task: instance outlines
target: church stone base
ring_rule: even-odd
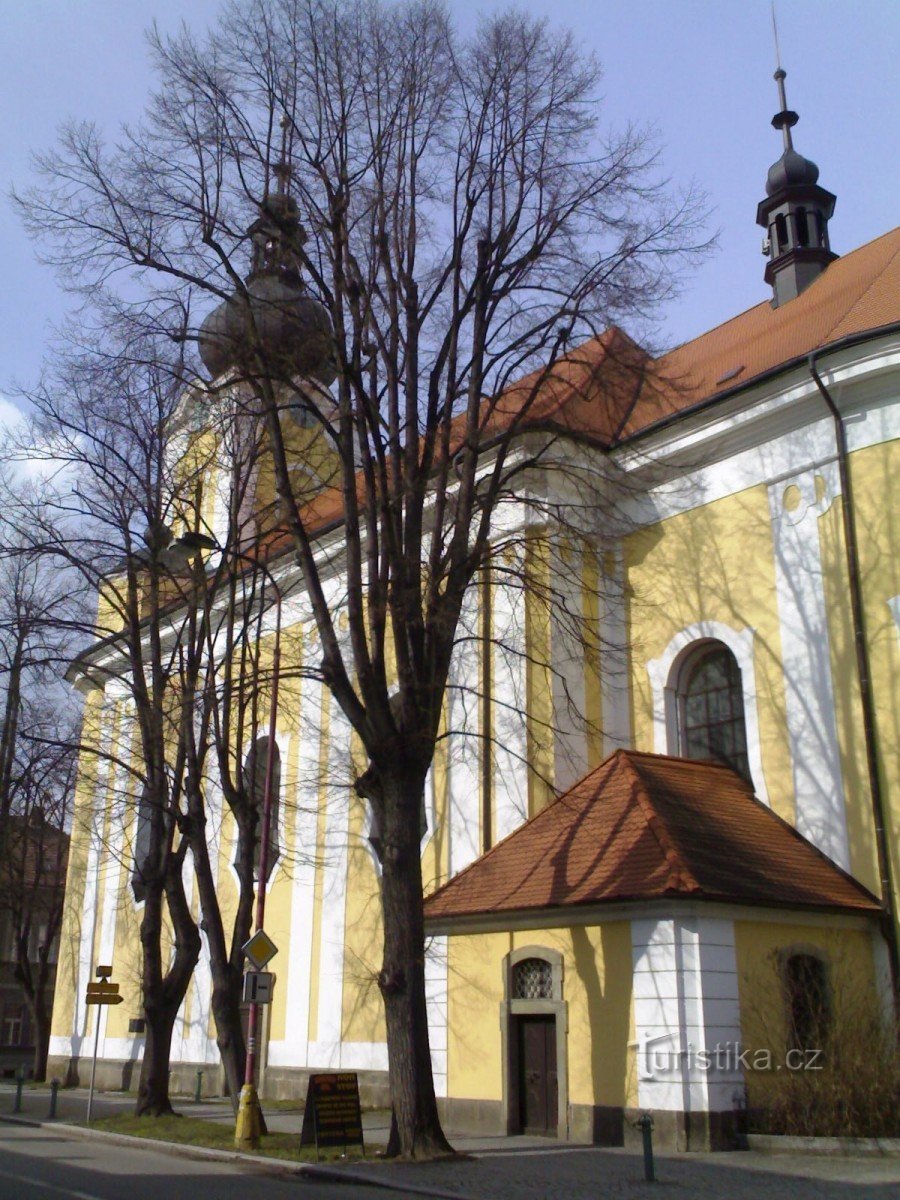
[[[656,1149],[685,1151],[732,1150],[738,1147],[733,1114],[729,1112],[699,1113],[653,1112],[653,1144]],[[574,1105],[569,1108],[569,1141],[578,1144],[623,1147],[638,1153],[642,1148],[642,1133],[635,1123],[643,1111],[611,1106]],[[508,1132],[504,1124],[503,1107],[499,1101],[470,1100],[454,1098],[438,1099],[439,1112],[446,1129],[452,1133],[504,1137]]]

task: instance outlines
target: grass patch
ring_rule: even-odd
[[[235,1150],[233,1125],[188,1116],[137,1117],[132,1114],[120,1114],[91,1121],[91,1128],[109,1132],[164,1141],[168,1143],[231,1151]],[[299,1129],[293,1133],[270,1132],[262,1140],[258,1155],[296,1162],[317,1162],[315,1147],[300,1147]],[[318,1162],[341,1160],[341,1148],[320,1150]],[[360,1161],[362,1157],[359,1146],[350,1146],[345,1161]],[[367,1155],[373,1156],[376,1148],[367,1146]]]

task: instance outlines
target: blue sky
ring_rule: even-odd
[[[719,247],[689,281],[683,296],[662,314],[661,337],[671,345],[688,339],[767,297],[755,212],[769,164],[780,154],[780,136],[768,123],[777,109],[769,0],[571,0],[564,5],[546,0],[521,0],[516,6],[571,26],[603,62],[607,123],[616,129],[629,122],[656,127],[667,173],[676,187],[695,183],[708,194],[712,230],[719,230]],[[900,2],[892,0],[778,0],[778,24],[790,106],[800,113],[795,146],[820,165],[820,182],[839,198],[830,231],[834,250],[844,253],[897,225],[900,208],[900,91],[896,60],[900,51]],[[58,122],[68,117],[92,118],[112,133],[119,122],[137,119],[152,80],[142,31],[155,18],[163,29],[174,30],[184,15],[199,30],[215,19],[218,0],[0,0],[0,110],[5,116],[0,158],[2,191],[29,183],[29,154],[51,145]],[[0,302],[0,421],[11,380],[32,381],[38,372],[49,328],[62,316],[68,303],[49,269],[40,266],[8,203],[0,200],[0,260],[4,265]],[[449,0],[459,25],[470,26],[478,13],[508,4]]]

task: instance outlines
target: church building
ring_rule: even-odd
[[[900,228],[840,257],[830,247],[828,227],[836,198],[818,183],[818,167],[795,150],[782,70],[777,73],[783,153],[770,169],[756,218],[765,235],[767,296],[756,306],[655,360],[616,328],[579,348],[538,414],[561,450],[594,469],[618,518],[578,544],[559,538],[531,557],[532,593],[498,575],[472,596],[448,694],[446,730],[432,768],[422,834],[431,1048],[438,1095],[449,1126],[620,1145],[647,1110],[663,1143],[685,1149],[733,1146],[746,1110],[768,1103],[787,1071],[817,1069],[816,1055],[843,1024],[894,1020],[900,890],[897,680],[900,675],[900,589],[894,480],[900,468]],[[377,859],[368,809],[349,786],[349,728],[321,682],[308,677],[278,713],[279,788],[274,866],[267,880],[267,931],[278,946],[274,1000],[266,1012],[260,1080],[262,1098],[302,1097],[311,1070],[359,1071],[364,1101],[385,1101],[387,1054],[377,977],[381,954]],[[99,837],[115,780],[111,769],[78,792],[50,1053],[51,1075],[84,1068],[100,1021],[98,1081],[128,1087],[142,1052],[136,931],[140,906],[128,870],[138,831],[127,822]],[[189,1086],[200,1069],[214,1091],[219,1072],[207,963],[201,958],[175,1030],[172,1077]],[[70,672],[104,738],[121,738],[128,703],[115,678],[98,685],[88,651]],[[290,551],[270,563],[282,592],[284,637],[314,656],[316,638]],[[114,963],[127,1001],[117,1008],[87,1008],[83,994],[97,962]],[[233,886],[235,835],[221,806],[216,845],[223,895]],[[619,366],[639,364],[640,387],[622,388]]]

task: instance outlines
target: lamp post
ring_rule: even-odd
[[[255,926],[257,932],[264,928],[269,849],[271,825],[280,670],[282,611],[282,594],[269,568],[258,559],[237,550],[227,551],[212,538],[199,532],[187,532],[163,552],[173,566],[180,563],[187,565],[197,552],[204,549],[218,551],[246,561],[262,572],[275,596],[275,632],[272,666],[270,707],[263,795],[262,825],[260,834],[259,882],[256,900]],[[235,1144],[237,1149],[257,1149],[260,1143],[261,1127],[259,1099],[255,1082],[260,1005],[252,1000],[249,1009],[244,1081],[241,1092],[235,1130]]]

